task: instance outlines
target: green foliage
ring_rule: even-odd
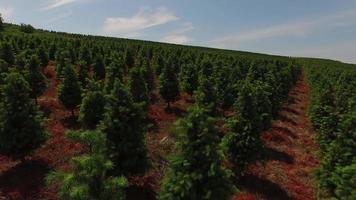
[[[305,63],[309,65],[306,69],[306,73],[311,92],[311,96],[309,113],[314,129],[318,131],[318,141],[320,145],[323,158],[317,171],[316,176],[320,192],[324,198],[327,193],[331,198],[342,199],[353,199],[356,197],[355,188],[356,178],[355,173],[356,159],[355,155],[356,143],[356,80],[350,77],[356,77],[356,69],[341,63],[329,63],[325,62],[315,62]]]
[[[134,103],[130,94],[126,86],[121,83],[119,79],[116,79],[114,88],[108,96],[108,102],[105,109],[104,119],[103,120],[100,128],[107,136],[108,154],[110,159],[113,163],[114,167],[111,174],[120,175],[122,174],[127,175],[143,174],[147,168],[148,164],[147,152],[145,142],[145,134],[146,130],[145,117],[142,109],[139,105]]]
[[[76,73],[72,65],[67,62],[65,67],[63,70],[64,72],[63,77],[59,86],[58,87],[58,97],[61,102],[66,108],[71,110],[72,111],[72,115],[74,115],[73,109],[74,110],[81,102],[81,90],[77,77]]]
[[[15,157],[22,157],[30,153],[41,145],[46,140],[46,134],[43,127],[41,118],[33,101],[30,97],[30,87],[22,75],[17,72],[10,72],[5,79],[5,83],[1,89],[2,95],[0,105],[0,153]]]
[[[168,104],[168,108],[170,106],[170,102],[171,102],[175,101],[179,94],[179,90],[178,81],[176,75],[174,71],[173,66],[169,65],[167,65],[163,68],[162,72],[159,77],[159,93]]]
[[[134,67],[130,70],[129,77],[129,85],[130,91],[132,95],[134,102],[138,103],[142,103],[141,102],[147,103],[148,99],[149,99],[147,85],[142,72],[139,67]]]
[[[59,182],[59,194],[63,199],[72,200],[85,200],[89,199],[112,200],[125,200],[125,193],[124,189],[128,186],[128,183],[124,176],[117,177],[109,176],[108,171],[112,169],[113,165],[111,161],[107,159],[106,152],[106,138],[104,134],[99,131],[94,131],[76,132],[67,132],[67,137],[77,141],[84,145],[88,146],[89,152],[84,155],[72,158],[73,171],[69,173],[58,171],[50,173],[47,177],[47,182]]]
[[[6,43],[2,43],[0,47],[0,58],[6,61],[9,65],[13,65],[14,63],[14,54],[10,43],[4,42]]]
[[[187,64],[189,65],[183,65],[181,69],[180,76],[180,80],[182,91],[186,92],[190,95],[193,95],[194,91],[196,91],[198,84],[198,73],[196,67],[191,64]]]
[[[49,58],[45,48],[41,47],[37,49],[37,53],[39,60],[40,58],[41,66],[43,66],[44,67],[48,65],[49,61]]]
[[[217,106],[216,102],[217,100],[215,88],[213,87],[213,83],[206,78],[202,78],[201,76],[200,81],[200,83],[197,90],[195,94],[195,97],[196,103],[205,108],[208,109],[211,115],[217,115]]]
[[[122,57],[117,55],[108,66],[106,74],[106,84],[105,89],[106,93],[110,93],[114,86],[115,80],[115,79],[119,79],[121,81],[123,80],[125,65],[124,61]]]
[[[78,66],[78,80],[80,83],[82,89],[85,89],[86,88],[90,77],[89,76],[89,69],[87,63],[84,61],[79,61]]]
[[[26,78],[29,84],[31,90],[30,95],[31,98],[37,99],[45,90],[47,86],[46,79],[46,78],[41,71],[40,67],[40,63],[38,58],[34,55],[33,57],[32,55],[26,68],[28,70]]]
[[[180,199],[189,200],[214,199],[229,199],[234,192],[234,188],[229,180],[230,172],[221,167],[221,162],[222,156],[220,152],[219,145],[218,130],[213,119],[209,117],[207,110],[198,106],[194,106],[190,108],[186,117],[177,123],[177,128],[180,138],[178,144],[178,153],[172,157],[170,166],[163,181],[159,195],[159,199],[176,200]]]
[[[97,56],[95,60],[95,63],[93,64],[94,78],[97,80],[103,80],[105,77],[105,67],[103,59],[101,56]]]
[[[96,127],[103,118],[105,103],[106,105],[106,100],[104,94],[104,93],[99,82],[91,81],[88,86],[87,90],[84,95],[80,109],[79,121],[84,125],[84,127],[91,129],[95,129]]]
[[[33,26],[29,24],[20,24],[20,31],[24,33],[28,33],[29,34],[34,32],[35,30]]]

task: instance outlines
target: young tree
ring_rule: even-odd
[[[178,81],[176,75],[172,66],[168,65],[166,65],[163,70],[159,77],[159,93],[167,103],[168,108],[170,108],[170,102],[173,102],[178,97],[179,93]]]
[[[181,79],[181,86],[182,90],[186,92],[190,95],[193,95],[194,91],[196,91],[196,90],[198,86],[198,75],[197,70],[195,66],[191,64],[187,64],[189,65],[184,65],[182,66],[180,75]]]
[[[219,149],[219,144],[218,130],[213,119],[209,117],[208,112],[203,108],[197,105],[190,108],[186,117],[177,123],[177,128],[180,139],[178,143],[178,154],[171,159],[171,164],[163,181],[159,195],[159,199],[164,200],[172,200],[189,199],[193,200],[208,199],[216,199],[227,200],[234,193],[234,188],[228,179],[230,174],[228,171],[221,166],[221,162],[222,156]]]
[[[74,110],[81,102],[81,89],[74,69],[72,65],[67,62],[67,63],[63,71],[64,71],[63,77],[59,86],[58,87],[58,97],[61,102],[66,108],[71,110],[72,114],[73,117],[74,115]]]
[[[87,90],[83,98],[82,103],[80,107],[80,113],[79,120],[84,126],[85,127],[91,129],[95,129],[97,125],[103,119],[104,109],[106,103],[106,99],[105,98],[104,93],[99,82],[91,81],[88,85]]]
[[[103,59],[101,56],[97,56],[95,60],[95,63],[93,64],[94,78],[97,80],[103,80],[105,77],[105,67]]]
[[[30,59],[28,64],[26,67],[27,71],[28,69],[27,76],[28,77],[26,77],[29,84],[31,90],[30,95],[30,97],[35,99],[36,105],[37,103],[37,99],[45,90],[47,86],[46,79],[46,78],[40,70],[40,63],[37,57],[38,56],[33,55]]]
[[[0,104],[0,153],[8,155],[17,158],[22,158],[40,146],[46,140],[46,134],[43,127],[41,118],[33,101],[30,97],[30,87],[22,75],[17,72],[10,72],[5,79],[5,83],[2,88],[2,98]]]
[[[142,75],[145,80],[147,86],[148,94],[149,96],[150,94],[154,88],[154,73],[151,67],[149,60],[147,58],[143,58],[143,60],[141,66],[140,65]]]
[[[100,128],[107,136],[108,153],[110,160],[115,164],[111,174],[120,175],[122,174],[127,175],[142,174],[147,169],[148,163],[147,152],[145,142],[145,133],[146,129],[145,118],[142,108],[137,104],[134,103],[130,94],[126,86],[121,83],[119,79],[116,79],[114,87],[107,99],[108,102],[105,109],[104,118],[100,126]]]
[[[143,76],[142,72],[139,67],[134,67],[130,70],[129,77],[129,85],[130,91],[132,95],[134,102],[139,103],[143,102],[147,103],[148,99],[149,99],[147,89],[147,85]]]
[[[39,60],[40,58],[41,66],[43,67],[47,66],[49,61],[49,58],[44,47],[40,47],[37,49],[37,53]]]
[[[73,171],[69,173],[58,171],[50,173],[46,178],[48,183],[56,181],[60,181],[59,194],[63,199],[74,200],[100,199],[101,200],[125,200],[125,192],[124,190],[128,185],[126,178],[122,176],[118,177],[109,176],[107,172],[114,167],[112,162],[107,158],[106,153],[107,149],[106,144],[106,138],[104,134],[99,131],[94,131],[76,132],[67,132],[67,138],[77,141],[84,145],[88,146],[89,152],[85,155],[79,156],[72,158]]]
[[[79,61],[77,67],[78,65],[78,80],[80,83],[82,89],[85,89],[87,87],[89,76],[89,71],[88,64],[84,61]]]
[[[121,82],[123,79],[125,66],[124,59],[120,56],[118,55],[113,58],[112,62],[108,65],[107,70],[106,79],[105,92],[109,94],[114,87],[115,79],[119,79]]]
[[[1,44],[0,49],[0,58],[6,61],[9,65],[13,65],[14,63],[14,55],[11,44],[7,42],[5,42]]]
[[[200,85],[199,85],[197,90],[195,93],[195,99],[196,103],[204,107],[209,111],[211,115],[216,115],[218,111],[217,110],[217,106],[216,102],[217,100],[215,88],[213,87],[213,83],[206,78],[202,77],[200,79]]]

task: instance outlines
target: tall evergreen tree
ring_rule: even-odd
[[[67,63],[63,71],[64,71],[63,77],[60,84],[58,88],[58,97],[61,102],[66,108],[71,110],[72,114],[73,117],[74,115],[74,110],[81,102],[81,90],[77,77],[76,73],[72,65],[67,62]]]
[[[9,65],[13,65],[14,63],[14,55],[12,47],[10,43],[6,42],[5,42],[0,45],[0,58],[6,61]]]
[[[104,93],[99,82],[91,81],[88,85],[87,90],[83,98],[82,103],[80,107],[80,112],[79,121],[87,128],[92,129],[96,128],[97,124],[103,119],[104,109],[106,103],[106,99],[105,98]]]
[[[5,83],[2,88],[2,99],[0,103],[0,153],[8,155],[17,158],[21,158],[27,154],[28,154],[40,146],[45,140],[46,136],[40,115],[38,113],[37,108],[33,103],[33,101],[30,97],[30,87],[22,75],[17,72],[10,72],[5,79]]]
[[[218,130],[214,123],[213,119],[209,117],[208,112],[203,108],[199,106],[194,106],[190,108],[186,117],[177,123],[177,128],[180,139],[178,145],[178,154],[171,159],[171,164],[163,181],[159,195],[159,199],[164,200],[190,200],[213,199],[217,199],[226,200],[230,198],[234,191],[234,187],[229,180],[230,173],[225,169],[221,165],[222,156],[219,149],[219,144]]]
[[[97,80],[103,80],[105,77],[105,67],[103,58],[101,56],[97,56],[95,59],[95,63],[93,64],[94,78]]]
[[[139,67],[134,67],[130,70],[129,79],[129,85],[130,91],[132,95],[134,102],[138,103],[142,102],[146,102],[146,104],[148,100],[148,96],[147,85],[143,76],[142,72]]]
[[[47,66],[49,61],[49,58],[47,53],[44,47],[42,47],[42,46],[38,48],[37,51],[38,58],[40,59],[41,65],[43,67]]]
[[[104,118],[101,124],[100,128],[107,136],[108,154],[110,159],[114,165],[113,174],[118,175],[124,174],[125,175],[142,174],[147,169],[148,163],[147,152],[145,142],[145,133],[146,129],[145,122],[145,117],[142,109],[139,105],[134,103],[130,94],[126,86],[121,83],[119,79],[116,79],[114,87],[107,99],[108,101],[105,110]]]
[[[170,108],[170,102],[173,102],[177,98],[179,94],[179,90],[178,81],[176,75],[172,66],[170,65],[166,65],[163,70],[159,77],[159,92],[160,94],[167,103],[168,108]]]
[[[182,90],[186,92],[190,95],[193,95],[194,91],[196,91],[198,84],[198,75],[196,67],[191,64],[187,64],[189,65],[184,65],[182,66],[180,75],[181,83]]]
[[[28,69],[27,78],[31,90],[30,95],[30,97],[35,99],[37,105],[37,97],[39,97],[45,90],[47,86],[46,79],[46,78],[41,71],[40,67],[40,63],[39,60],[36,55],[32,55],[30,59],[28,64],[26,67],[27,71]]]
[[[114,87],[115,81],[115,79],[119,79],[121,81],[123,80],[125,65],[123,58],[120,56],[116,56],[108,66],[107,68],[106,81],[105,92],[109,94]]]
[[[106,145],[106,139],[105,135],[99,131],[92,131],[78,132],[72,131],[74,132],[68,132],[66,137],[81,143],[82,144],[88,146],[89,152],[85,155],[79,156],[72,158],[73,170],[69,173],[58,171],[50,173],[47,177],[47,182],[60,181],[59,194],[63,199],[74,200],[100,199],[101,200],[125,200],[125,193],[124,189],[128,186],[127,180],[122,176],[119,177],[109,176],[107,172],[114,167],[112,162],[107,158],[106,153],[107,150]]]
[[[85,61],[81,60],[81,62],[80,60],[77,66],[78,66],[78,80],[80,83],[82,89],[85,89],[88,83],[89,75],[89,69],[88,65]]]

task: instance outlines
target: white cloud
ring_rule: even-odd
[[[186,44],[192,41],[192,39],[186,35],[186,33],[194,29],[194,26],[189,22],[182,24],[182,26],[168,34],[169,35],[160,40],[162,42],[178,44]]]
[[[165,37],[160,41],[168,43],[181,44],[185,44],[191,41],[189,37],[185,35],[170,35]]]
[[[42,10],[49,10],[64,6],[70,4],[71,4],[75,2],[82,1],[80,0],[51,0],[49,4],[42,8]]]
[[[0,11],[2,18],[3,16],[4,21],[9,22],[11,22],[13,19],[14,13],[14,9],[11,7],[0,7]]]
[[[252,41],[256,41],[264,39],[282,37],[306,37],[313,33],[313,32],[322,30],[326,28],[335,27],[339,27],[339,28],[356,24],[356,10],[349,10],[333,14],[320,17],[319,18],[281,24],[262,28],[258,28],[239,32],[233,35],[229,35],[218,38],[210,42],[214,46],[226,48],[234,48],[238,47],[242,43],[244,43]]]
[[[129,17],[112,17],[106,18],[104,23],[103,30],[104,33],[109,35],[122,36],[131,37],[140,35],[141,31],[149,28],[165,24],[173,21],[178,20],[178,17],[174,15],[174,13],[163,7],[154,10],[149,8],[141,9],[138,13],[133,16]]]

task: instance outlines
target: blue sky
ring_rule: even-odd
[[[29,23],[38,28],[78,33],[112,36],[194,45],[258,52],[273,54],[330,58],[349,62],[356,63],[356,0],[240,0],[105,0],[0,0],[0,12],[7,21],[18,23]]]

